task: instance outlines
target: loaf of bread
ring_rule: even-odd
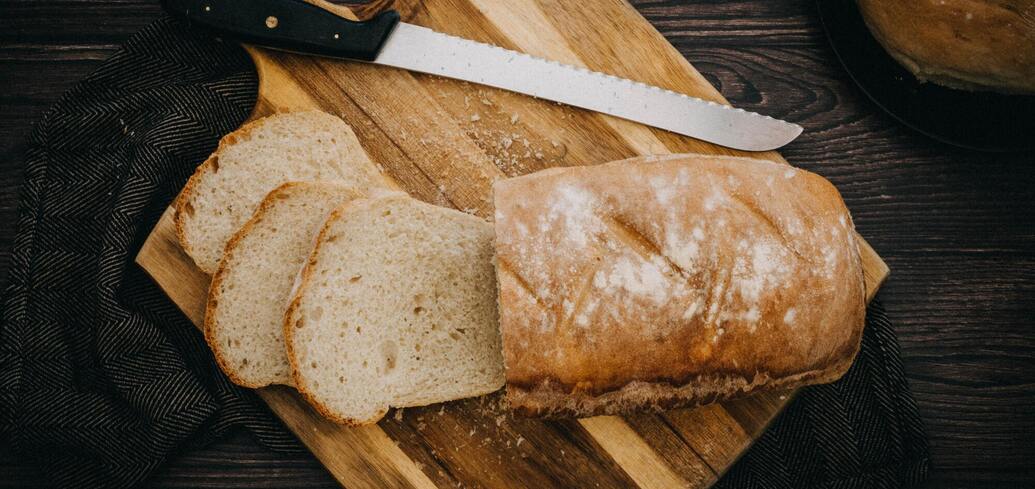
[[[895,59],[920,79],[959,89],[997,91],[1011,93],[1035,93],[1035,0],[857,0],[862,16],[874,36]]]
[[[503,368],[497,314],[491,225],[482,219],[461,212],[427,204],[402,195],[356,200],[332,212],[302,273],[302,282],[285,318],[285,339],[297,388],[318,411],[336,422],[354,425],[377,422],[390,407],[417,406],[486,394],[503,386]]]
[[[273,115],[247,124],[222,139],[217,150],[195,172],[174,204],[176,229],[182,247],[202,271],[210,274],[215,272],[227,241],[249,218],[266,194],[281,184],[291,181],[335,181],[361,189],[386,186],[377,168],[368,158],[350,127],[337,117],[316,110]]]
[[[763,389],[786,388],[836,380],[848,369],[859,347],[865,314],[865,289],[852,220],[836,189],[822,177],[784,165],[756,159],[695,155],[638,158],[591,167],[558,168],[497,182],[494,187],[497,273],[508,401],[518,413],[543,416],[615,414],[701,404]]]
[[[361,192],[349,186],[327,182],[288,182],[267,194],[254,214],[230,240],[209,288],[204,327],[206,339],[219,365],[232,381],[245,387],[256,388],[272,384],[294,385],[285,351],[283,333],[284,316],[291,299],[291,293],[298,273],[311,251],[317,234],[330,212],[340,205],[361,196]]]

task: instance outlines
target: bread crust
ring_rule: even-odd
[[[584,416],[667,409],[733,398],[762,389],[781,389],[838,379],[847,369],[859,348],[866,310],[863,274],[850,216],[835,188],[819,176],[783,165],[754,159],[677,154],[660,158],[640,157],[594,167],[561,168],[498,182],[495,187],[499,303],[509,404],[519,413],[534,416]]]
[[[174,220],[177,238],[181,246],[188,256],[194,257],[194,250],[185,232],[185,222],[188,216],[193,213],[189,207],[196,191],[197,183],[203,178],[205,174],[210,173],[217,164],[219,157],[223,152],[225,148],[236,143],[240,139],[244,139],[250,137],[251,132],[265,123],[268,118],[289,112],[280,112],[246,123],[236,130],[221,138],[216,149],[202,164],[198,166],[173,203],[174,211]],[[212,274],[216,270],[206,270],[196,263],[205,274]]]
[[[405,204],[423,207],[422,212],[436,210],[450,213],[439,217],[469,224],[477,223],[484,237],[488,237],[489,225],[480,217],[438,207],[415,199],[401,192],[383,191],[366,198],[353,200],[336,208],[330,214],[318,235],[313,250],[300,273],[297,288],[285,315],[283,326],[288,359],[297,391],[323,416],[337,423],[352,426],[366,425],[379,422],[392,406],[401,407],[421,406],[450,400],[456,398],[444,398],[439,395],[413,397],[401,404],[396,404],[399,400],[382,400],[376,411],[364,418],[350,417],[348,413],[344,414],[322,400],[312,387],[300,364],[300,345],[295,343],[300,330],[308,326],[302,313],[303,301],[310,287],[314,286],[315,277],[320,264],[331,260],[323,255],[328,248],[328,233],[341,233],[340,228],[334,228],[336,223],[349,218],[349,214],[362,213],[369,209],[384,205]],[[484,390],[476,388],[465,393],[462,397],[474,397],[494,392],[502,386],[502,376],[493,379],[493,386],[485,386]],[[498,344],[491,351],[499,358]],[[488,266],[488,255],[484,264]],[[497,370],[501,364],[495,363]]]
[[[1022,0],[857,0],[862,15],[874,37],[882,44],[889,54],[921,80],[926,80],[953,88],[968,90],[991,90],[1009,93],[1035,93],[1035,2]]]
[[[375,199],[365,198],[360,198],[345,203],[332,210],[317,236],[316,245],[300,272],[298,285],[284,317],[283,328],[288,361],[290,366],[296,389],[311,406],[324,417],[336,423],[348,426],[357,426],[376,423],[387,413],[387,408],[383,409],[369,419],[361,420],[345,417],[335,412],[311,392],[305,378],[301,375],[294,344],[294,330],[302,326],[300,322],[299,310],[304,290],[309,286],[315,265],[319,260],[321,249],[319,243],[323,242],[330,227],[343,214],[354,206],[368,205]]]
[[[633,381],[617,390],[595,395],[579,391],[569,391],[556,385],[541,383],[529,389],[507,386],[507,399],[510,406],[517,414],[528,417],[560,418],[567,417],[584,417],[600,415],[618,415],[648,412],[659,412],[680,407],[694,407],[711,403],[740,398],[760,390],[773,391],[836,381],[848,370],[852,362],[850,358],[827,369],[815,370],[777,379],[762,375],[750,380],[736,376],[709,376],[679,386],[660,382]]]
[[[239,230],[233,234],[227,243],[219,265],[210,283],[206,303],[203,331],[206,340],[219,366],[232,382],[243,387],[252,388],[264,387],[272,383],[251,382],[241,376],[228,359],[224,344],[215,340],[221,326],[218,321],[216,311],[222,297],[222,286],[236,257],[236,253],[241,242],[258,225],[267,217],[271,209],[281,197],[302,189],[320,187],[339,187],[343,192],[351,187],[330,182],[285,182],[265,196],[253,214]],[[359,192],[353,190],[353,198],[359,198]]]
[[[394,181],[384,175],[364,151],[352,129],[336,116],[315,110],[280,111],[246,123],[236,130],[221,138],[216,150],[196,169],[172,204],[174,211],[174,220],[177,238],[185,252],[193,259],[197,254],[186,231],[186,222],[193,213],[192,202],[197,191],[198,184],[218,168],[219,159],[227,148],[250,138],[253,133],[274,118],[290,114],[317,114],[338,119],[347,129],[346,144],[354,148],[356,156],[369,166],[370,186],[382,185],[393,188],[397,186]],[[210,269],[204,264],[194,260],[200,270],[209,275],[215,273],[215,268]]]

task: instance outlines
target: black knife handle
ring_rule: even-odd
[[[399,14],[393,10],[385,11],[368,20],[360,22],[343,18],[331,12],[300,0],[161,0],[165,10],[174,16],[186,19],[193,24],[202,26],[221,36],[235,39],[260,46],[303,53],[368,61],[374,60],[400,19]]]

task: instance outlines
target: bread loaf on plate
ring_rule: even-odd
[[[503,386],[503,366],[497,318],[491,225],[479,217],[424,203],[399,194],[353,201],[335,210],[324,226],[302,274],[301,284],[285,318],[285,339],[296,387],[319,412],[337,422],[354,425],[377,422],[390,407],[418,406],[490,393]]]
[[[265,197],[254,214],[230,240],[209,288],[205,317],[205,337],[220,367],[233,382],[246,387],[255,388],[273,384],[294,385],[284,347],[283,329],[284,315],[290,302],[296,278],[311,251],[317,234],[329,213],[339,205],[361,196],[362,192],[350,186],[331,182],[290,182],[277,187]]]
[[[896,60],[920,79],[959,89],[1035,94],[1035,0],[857,0],[862,16],[873,35]]]
[[[385,180],[363,150],[350,127],[337,117],[316,110],[273,115],[249,123],[222,139],[216,151],[196,170],[175,202],[175,220],[178,237],[183,248],[201,270],[210,274],[215,271],[228,240],[249,218],[266,194],[281,184],[291,181],[335,181],[362,189],[386,186]]]
[[[507,394],[511,406],[521,414],[545,416],[615,414],[701,404],[763,389],[786,388],[836,380],[848,369],[859,347],[866,309],[863,276],[851,217],[834,186],[815,174],[764,160],[700,155],[673,155],[662,157],[642,157],[591,167],[558,168],[497,182],[494,186],[497,272]]]

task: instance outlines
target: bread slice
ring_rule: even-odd
[[[350,202],[332,212],[303,271],[301,284],[285,318],[285,340],[297,388],[322,414],[340,423],[355,425],[377,422],[390,407],[418,406],[485,394],[499,389],[503,383],[503,367],[497,319],[496,289],[493,265],[492,225],[472,215],[423,203],[405,196],[389,196]]]
[[[226,243],[234,232],[248,219],[265,195],[280,184],[290,181],[338,181],[360,189],[385,185],[375,165],[369,160],[349,126],[337,117],[317,111],[308,111],[273,115],[250,123],[223,138],[214,154],[195,171],[175,203],[175,219],[178,236],[182,246],[202,271],[211,274],[216,270]]]
[[[352,187],[332,182],[288,182],[267,194],[252,217],[230,240],[209,289],[205,318],[205,337],[221,368],[233,382],[246,387],[255,388],[273,384],[293,384],[284,348],[283,329],[284,314],[289,304],[295,280],[311,250],[316,236],[329,213],[344,202],[360,197],[361,193]]]

